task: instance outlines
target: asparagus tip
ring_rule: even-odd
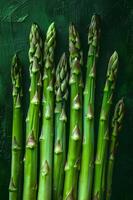
[[[44,50],[45,48],[45,54],[44,58],[46,58],[46,57],[51,55],[51,58],[48,60],[53,60],[53,55],[51,51],[52,49],[53,51],[54,49],[56,44],[55,40],[56,32],[55,28],[55,24],[53,21],[48,28],[46,35],[45,45]],[[50,51],[50,47],[51,49]]]
[[[66,56],[65,52],[64,52],[61,57],[59,63],[57,64],[61,66],[60,67],[61,69],[62,67],[61,68],[62,64],[64,68],[65,67],[67,63]]]
[[[62,59],[66,59],[66,54],[65,51],[62,55]]]
[[[69,26],[69,36],[73,36],[74,37],[79,38],[79,35],[73,23],[71,22]]]
[[[92,47],[90,48],[89,49],[88,54],[91,55],[92,55],[95,48],[96,52],[96,56],[100,55],[99,54],[99,40],[101,32],[100,25],[100,19],[99,15],[94,14],[91,19],[91,22],[89,27],[88,38],[88,45]]]
[[[12,57],[11,68],[11,76],[13,84],[14,84],[14,81],[19,78],[17,76],[19,75],[20,76],[21,71],[19,63],[19,60],[17,54],[14,54],[13,59]]]
[[[100,26],[99,27],[100,21],[100,16],[96,14],[94,14],[91,19],[90,28],[96,30],[98,30]]]
[[[37,23],[32,23],[31,28],[31,33],[35,32],[38,28],[38,27]]]
[[[58,101],[62,101],[64,99],[65,101],[65,97],[67,100],[67,95],[68,91],[67,90],[68,78],[68,74],[66,54],[64,52],[61,57],[57,66],[56,73],[56,79],[55,88],[56,100]]]
[[[55,28],[55,22],[52,22],[49,27],[50,28]]]
[[[124,111],[124,99],[122,99],[124,98],[120,99],[116,105],[115,111],[116,109],[115,115],[117,115],[117,112],[120,116]]]
[[[55,22],[52,22],[49,26],[47,31],[47,35],[50,35],[48,34],[52,32],[51,31],[55,32]]]
[[[115,79],[117,71],[118,65],[118,54],[115,50],[114,52],[110,58],[109,61],[108,66],[108,70],[107,77],[109,77],[110,81],[113,81]]]
[[[119,100],[115,107],[115,110],[114,115],[112,121],[112,126],[114,127],[115,122],[119,123],[118,124],[118,129],[120,130],[121,129],[121,125],[124,115],[124,99],[123,98]]]
[[[109,64],[110,63],[112,66],[114,63],[118,63],[118,55],[117,51],[114,51],[114,52],[110,58]]]
[[[18,60],[18,57],[16,53],[15,53],[12,59],[12,66],[14,66]]]
[[[117,51],[114,51],[113,55],[112,53],[112,58],[117,59],[118,59],[118,55]]]

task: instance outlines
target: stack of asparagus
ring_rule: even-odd
[[[24,158],[24,179],[23,176],[23,151],[24,147],[23,136],[22,102],[22,91],[21,70],[17,55],[13,57],[11,74],[13,87],[13,117],[12,140],[12,156],[11,177],[9,189],[9,199],[12,200],[43,200],[104,200],[102,199],[110,200],[112,183],[113,170],[117,144],[118,134],[121,130],[124,113],[124,104],[123,99],[117,103],[114,111],[114,115],[112,119],[112,128],[110,132],[110,115],[118,68],[118,55],[116,51],[112,55],[109,60],[103,95],[101,110],[99,121],[98,138],[97,143],[95,140],[95,120],[96,118],[94,110],[95,96],[95,86],[97,62],[99,56],[100,36],[100,21],[99,16],[93,14],[90,25],[88,36],[88,56],[86,66],[86,73],[85,80],[82,78],[83,56],[80,43],[79,34],[72,23],[69,27],[69,55],[70,77],[66,53],[62,54],[56,69],[54,57],[56,42],[56,31],[54,22],[50,25],[47,32],[43,51],[43,44],[38,26],[35,24],[32,25],[30,35],[30,47],[29,51],[30,73],[31,82],[29,91],[30,95],[29,107],[26,122],[26,134]],[[40,139],[39,151],[37,145]]]

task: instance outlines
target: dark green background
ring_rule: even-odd
[[[11,134],[12,104],[11,89],[10,68],[10,64],[12,56],[17,51],[23,64],[24,82],[24,109],[25,107],[24,117],[26,114],[28,94],[29,78],[28,70],[29,66],[27,54],[28,54],[28,36],[32,22],[37,22],[41,29],[44,37],[50,22],[55,21],[57,30],[57,39],[56,62],[63,51],[68,51],[68,25],[72,20],[76,25],[80,34],[82,47],[84,51],[84,61],[86,57],[87,43],[87,32],[90,19],[93,13],[97,13],[100,14],[102,23],[102,32],[100,56],[99,62],[97,68],[96,108],[96,114],[98,118],[100,109],[103,87],[104,85],[108,59],[114,50],[118,51],[120,60],[117,85],[115,96],[114,103],[123,96],[125,98],[126,114],[124,121],[124,126],[119,137],[119,145],[114,172],[113,181],[113,189],[112,200],[133,200],[133,120],[133,5],[132,0],[129,1],[125,0],[57,0],[0,0],[0,200],[4,200],[8,199],[8,187],[10,174],[11,144]]]

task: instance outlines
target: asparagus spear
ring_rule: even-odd
[[[68,95],[68,73],[67,62],[66,58],[65,53],[64,53],[61,58],[57,67],[56,72],[55,92],[56,97],[55,116],[55,136],[54,155],[54,174],[53,178],[54,182],[53,190],[54,196],[54,200],[62,200],[63,191],[64,175],[64,170],[66,159],[66,123],[67,119],[66,112],[66,103]]]
[[[98,57],[99,51],[99,38],[100,34],[99,23],[99,18],[97,15],[93,15],[91,20],[90,29],[89,27],[88,42],[89,48],[88,52],[87,67],[86,78],[84,94],[84,118],[83,122],[84,130],[82,152],[81,168],[80,173],[79,184],[78,199],[81,200],[89,200],[91,199],[92,185],[93,176],[94,160],[94,105],[95,85],[95,74],[96,62]]]
[[[83,88],[82,81],[81,69],[82,61],[82,55],[80,47],[79,37],[78,33],[75,28],[74,25],[71,24],[69,28],[69,41],[70,61],[70,67],[71,71],[69,83],[70,83],[70,128],[69,145],[68,149],[67,162],[65,166],[65,175],[64,190],[63,199],[66,200],[70,199],[72,200],[76,200],[77,198],[77,190],[78,182],[79,168],[81,153],[82,130],[82,86]]]
[[[122,126],[122,122],[124,115],[124,103],[122,98],[116,105],[114,115],[112,121],[112,128],[111,141],[110,145],[108,166],[107,173],[107,181],[106,196],[106,200],[110,200],[111,196],[112,179],[113,173],[114,163],[116,150],[117,148],[117,140],[118,134],[121,130]]]
[[[23,139],[22,141],[23,136],[22,117],[22,105],[21,107],[22,101],[22,93],[21,70],[20,63],[18,59],[17,55],[14,55],[12,62],[11,75],[13,87],[13,94],[12,92],[13,98],[13,118],[12,137],[12,153],[11,172],[11,176],[9,188],[9,200],[17,200],[21,199],[22,195],[22,188],[21,190],[22,184],[22,173],[23,155],[22,151],[23,145]]]
[[[54,88],[53,90],[54,82],[54,60],[55,40],[56,33],[55,30],[55,26],[53,22],[48,29],[45,42],[44,57],[44,66],[43,87],[43,114],[42,118],[43,118],[41,134],[40,139],[40,164],[39,183],[38,200],[47,199],[47,200],[51,200],[52,192],[52,172],[53,146],[54,126],[53,122],[54,112]]]
[[[114,52],[109,61],[107,73],[106,82],[105,84],[103,98],[101,111],[99,124],[98,139],[97,150],[96,154],[95,167],[94,186],[94,194],[93,198],[96,200],[101,200],[102,187],[103,177],[102,179],[104,172],[103,174],[104,165],[106,154],[108,142],[108,125],[110,112],[112,101],[115,85],[117,72],[118,66],[118,56],[117,52]]]
[[[106,155],[105,155],[103,163],[104,163],[103,166],[102,178],[101,189],[101,200],[102,200],[106,199],[104,198],[105,196],[106,184],[105,186],[106,182],[106,178],[107,168],[106,170],[107,166],[107,155],[108,151],[107,153],[108,147],[109,146],[106,146],[107,148],[105,151],[106,153]]]
[[[28,114],[27,118],[26,143],[25,153],[24,166],[24,183],[23,200],[31,200],[29,199],[35,200],[36,198],[37,184],[37,163],[38,143],[39,126],[40,114],[40,109],[41,89],[41,77],[42,57],[41,52],[42,46],[42,42],[41,38],[39,34],[39,29],[37,25],[33,24],[31,28],[30,37],[29,62],[30,60],[30,76],[31,80],[30,91],[30,102]]]

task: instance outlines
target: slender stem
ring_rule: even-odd
[[[33,24],[31,28],[30,37],[29,62],[30,60],[30,75],[31,79],[30,92],[30,103],[27,117],[26,138],[25,156],[24,161],[24,183],[23,200],[30,200],[28,199],[36,200],[37,190],[37,181],[38,155],[37,157],[38,151],[38,141],[39,129],[40,113],[40,109],[41,89],[41,77],[42,57],[41,53],[42,47],[42,41],[39,34],[39,30],[37,25]]]
[[[84,126],[83,139],[82,153],[81,168],[80,173],[79,184],[78,199],[81,200],[91,200],[93,174],[94,162],[94,106],[95,86],[95,79],[96,63],[99,52],[99,38],[100,34],[99,23],[99,17],[95,15],[93,15],[90,26],[89,30],[88,39],[89,48],[88,52],[87,67],[86,78],[84,94],[84,113],[83,122]]]
[[[11,176],[9,188],[9,200],[16,200],[21,199],[22,195],[22,178],[23,158],[23,135],[22,116],[22,90],[21,73],[21,69],[19,61],[17,56],[15,55],[12,60],[12,66],[11,73],[13,88],[13,117],[12,136],[12,153],[11,172]]]
[[[107,177],[106,194],[106,200],[110,200],[111,198],[112,181],[114,165],[115,158],[117,147],[117,141],[119,132],[121,131],[123,118],[124,116],[124,103],[122,98],[116,105],[114,115],[112,121],[112,129],[111,140],[109,153],[109,157],[107,173]]]
[[[54,115],[54,68],[54,60],[55,40],[56,33],[55,30],[55,26],[53,22],[48,29],[44,46],[44,66],[43,87],[43,110],[42,123],[42,127],[40,139],[40,164],[39,179],[38,200],[47,199],[47,200],[51,200],[52,196],[52,178],[53,158],[53,145],[54,127],[54,123],[53,119]]]
[[[98,138],[97,148],[95,164],[95,168],[94,185],[94,189],[93,198],[97,200],[101,200],[101,196],[103,176],[104,163],[106,154],[109,136],[108,135],[108,128],[109,118],[112,101],[115,86],[117,70],[118,66],[118,54],[115,52],[114,52],[109,61],[107,73],[106,83],[105,84],[103,98],[101,111],[99,123]]]
[[[63,199],[66,200],[70,199],[72,200],[76,200],[77,198],[78,177],[79,173],[79,167],[81,156],[81,151],[82,131],[82,86],[83,88],[82,81],[81,69],[82,61],[82,54],[80,48],[79,36],[73,25],[70,25],[69,30],[69,41],[70,61],[70,66],[71,70],[70,79],[69,84],[70,82],[70,129],[69,142],[67,160],[65,167],[65,175],[64,190]]]
[[[101,183],[101,200],[104,200],[105,198],[105,193],[106,187],[105,183],[106,185],[106,180],[107,166],[107,159],[108,147],[108,143],[106,143],[106,147],[105,151],[106,153],[103,163],[104,163],[103,166],[102,178]]]

